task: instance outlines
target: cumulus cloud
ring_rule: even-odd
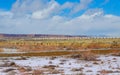
[[[88,6],[92,1],[93,0],[80,0],[80,3],[75,4],[74,9],[73,7],[72,13],[76,13],[80,11],[81,10],[86,9]]]
[[[46,9],[45,7],[43,10],[38,10],[40,11],[33,12],[32,17],[38,19],[43,19],[48,17],[52,14],[56,12],[59,8],[60,7],[58,3],[53,0],[54,1],[50,1]]]
[[[5,18],[3,17],[12,18],[13,17],[13,13],[9,12],[10,11],[4,12],[5,11],[0,11],[0,17]]]
[[[38,10],[41,10],[47,6],[44,4],[47,4],[48,0],[16,0],[16,1],[12,6],[12,7],[11,11],[16,13],[20,13],[18,12],[23,13],[31,13]]]
[[[86,3],[87,2],[83,2],[87,0],[81,0],[82,5],[80,8],[74,8],[74,4],[69,2],[67,2],[61,5],[55,1],[54,0],[46,2],[45,0],[45,2],[42,0],[17,0],[10,11],[0,11],[0,32],[5,33],[31,33],[48,34],[62,34],[79,35],[83,34],[92,35],[105,35],[114,35],[118,36],[118,33],[120,33],[120,25],[119,27],[120,21],[120,17],[110,14],[104,14],[104,12],[103,10],[98,8],[94,9],[89,9],[84,13],[83,14],[73,18],[70,18],[65,16],[59,15],[60,12],[65,9],[74,9],[76,13],[77,12],[83,9],[82,6],[83,6],[84,8],[88,7],[86,6],[92,1],[90,0]],[[36,6],[34,6],[34,2],[36,3],[37,1],[38,5]],[[32,1],[33,3],[31,3]],[[30,8],[29,6],[30,4]]]
[[[68,2],[64,3],[61,7],[63,9],[67,8],[71,8],[75,5],[73,4],[75,3]]]

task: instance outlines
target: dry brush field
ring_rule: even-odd
[[[0,56],[19,56],[17,55],[22,56],[55,56],[64,55],[73,54],[77,54],[81,53],[82,50],[82,52],[91,51],[92,53],[99,54],[104,54],[115,53],[119,53],[120,51],[120,38],[92,38],[88,39],[46,39],[36,40],[30,39],[32,40],[17,39],[13,39],[1,40],[0,43]],[[14,53],[13,55],[9,54],[9,53]],[[18,52],[16,53],[13,52]]]
[[[83,50],[88,49],[111,49],[109,48],[113,49],[117,48],[118,50],[120,47],[120,38],[99,38],[95,39],[91,38],[92,39],[60,39],[56,40],[52,39],[36,40],[20,40],[22,39],[17,40],[13,39],[14,40],[1,40],[0,43],[0,49],[1,47],[0,51],[2,51],[2,48],[14,48],[18,50],[19,51],[39,51],[43,50],[41,51],[50,50],[81,50],[85,49]]]
[[[56,40],[51,39],[37,40],[25,40],[21,39],[15,40],[17,39],[1,40],[0,43],[0,75],[119,75],[120,73],[120,39],[118,38],[109,38],[105,39],[101,38],[97,39],[68,39],[70,40],[62,39]]]

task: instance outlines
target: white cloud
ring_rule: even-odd
[[[13,13],[8,11],[7,12],[1,11],[0,12],[0,17],[5,18],[3,17],[12,18],[13,17]]]
[[[74,5],[74,3],[68,2],[67,2],[63,4],[61,8],[63,9],[68,8],[72,8]]]
[[[17,0],[17,1],[13,6],[12,10],[10,11],[0,11],[0,32],[3,33],[33,33],[50,34],[68,34],[79,35],[83,34],[96,35],[103,35],[101,34],[119,36],[120,30],[120,17],[110,14],[104,14],[104,11],[101,9],[89,9],[83,14],[79,16],[72,18],[67,17],[63,16],[58,15],[60,14],[58,13],[62,11],[62,10],[67,8],[72,9],[74,4],[70,3],[69,2],[62,5],[61,5],[55,1],[54,0],[49,2],[45,2],[46,4],[37,1],[42,1],[44,0]],[[38,2],[38,6],[39,4],[43,4],[43,7],[39,6],[35,7],[33,2],[33,4],[29,3],[29,1]],[[88,5],[90,3],[84,3],[84,0],[82,4]],[[30,7],[27,5],[26,4],[26,3],[30,4]],[[31,14],[28,13],[28,9],[31,13]],[[25,3],[23,2],[25,1]],[[81,10],[80,8],[79,10]],[[77,12],[76,10],[75,12]],[[21,10],[18,10],[19,9]]]
[[[41,10],[47,6],[44,4],[47,4],[48,0],[16,0],[16,1],[13,5],[11,11],[16,13],[20,13],[18,12],[23,13],[29,13],[39,10]]]
[[[42,9],[44,10],[38,10],[40,11],[33,12],[32,17],[38,19],[42,19],[46,18],[50,16],[54,13],[59,9],[59,4],[58,3],[54,1],[50,1],[47,8]]]
[[[72,12],[72,13],[76,13],[82,10],[87,8],[88,6],[92,1],[93,0],[80,0],[80,3],[75,4],[73,9]]]

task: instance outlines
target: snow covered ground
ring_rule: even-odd
[[[67,75],[120,75],[120,56],[103,55],[101,55],[96,59],[98,60],[92,61],[88,61],[74,58],[66,57],[68,56],[51,57],[10,57],[8,58],[4,57],[0,57],[0,75],[32,75],[30,74],[39,75],[62,75],[60,74]]]

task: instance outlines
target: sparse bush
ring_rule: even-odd
[[[62,62],[58,64],[62,65],[65,64],[63,63],[65,62]]]
[[[52,64],[52,61],[49,61],[49,64]]]
[[[94,63],[92,64],[99,65],[99,63],[95,61],[96,62],[92,62]]]
[[[85,63],[84,67],[92,67],[92,65],[86,64]]]
[[[14,71],[10,71],[10,73],[9,71],[7,75],[16,75],[16,72]]]
[[[3,52],[3,49],[0,48],[0,52]]]
[[[18,70],[21,72],[25,72],[26,71],[24,67],[18,67]]]
[[[111,54],[114,56],[120,56],[120,52],[115,52]]]
[[[0,67],[7,67],[18,66],[13,62],[5,62],[1,64],[0,63]]]
[[[89,51],[90,52],[85,52],[82,54],[82,58],[83,60],[92,61],[96,61],[97,59],[96,60],[97,56],[96,55]]]
[[[49,58],[51,59],[49,60],[53,60],[57,58],[58,57],[53,56]]]
[[[83,60],[90,61],[96,61],[97,59],[96,60],[97,56],[95,54],[89,51],[86,51],[88,52],[84,52],[79,54],[71,54],[73,55],[69,56],[70,58]]]
[[[55,69],[55,67],[60,67],[57,65],[58,66],[54,65],[46,65],[42,67],[44,68]]]
[[[74,68],[70,71],[83,71],[84,68],[82,67],[80,68]]]
[[[110,73],[114,73],[114,71],[110,70],[103,70],[99,71],[100,73],[100,74],[104,75]]]
[[[85,72],[94,72],[92,70],[88,70]]]
[[[32,73],[32,75],[42,75],[43,73],[43,71],[39,70],[34,70]]]
[[[60,73],[59,70],[53,70],[52,69],[51,74],[56,74]]]
[[[3,70],[3,72],[9,72],[14,70],[16,69],[10,68]]]
[[[83,56],[80,54],[74,54],[70,56],[71,58],[75,59],[78,58],[79,59]]]

